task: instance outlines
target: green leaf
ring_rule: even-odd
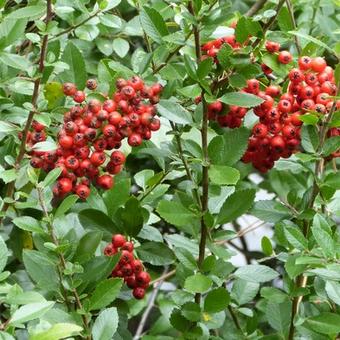
[[[282,64],[278,62],[278,58],[276,54],[265,54],[262,58],[262,62],[271,68],[277,75],[281,77],[285,77],[287,73],[287,65]]]
[[[46,10],[46,6],[44,5],[35,5],[31,6],[27,6],[16,10],[10,13],[7,17],[7,19],[17,19],[15,20],[21,19],[28,18],[31,20],[38,18],[45,14]]]
[[[297,226],[295,227],[290,226],[286,225],[288,226],[284,226],[284,232],[287,239],[290,244],[294,247],[300,250],[304,250],[307,249],[308,245],[308,241]]]
[[[110,308],[108,308],[102,311],[97,318],[93,325],[92,332],[92,334],[93,340],[112,340],[113,335],[115,334],[118,327],[118,322],[119,318],[118,316],[117,309],[114,307]]]
[[[254,264],[252,265],[246,265],[237,269],[234,274],[237,277],[244,280],[248,280],[249,281],[258,283],[270,281],[279,276],[279,273],[267,266]]]
[[[261,104],[264,100],[261,98],[255,95],[246,93],[236,92],[229,92],[222,96],[219,100],[224,103],[230,105],[235,105],[246,108],[255,107]]]
[[[340,315],[338,314],[331,313],[327,312],[325,312],[315,316],[309,318],[305,321],[303,325],[309,329],[310,329],[318,333],[330,335],[332,335],[336,334],[340,332]]]
[[[23,252],[23,262],[28,273],[31,278],[42,288],[55,290],[58,289],[59,283],[58,285],[59,280],[58,275],[56,270],[56,266],[46,255],[35,250],[31,250],[25,249]]]
[[[231,64],[228,57],[233,53],[233,51],[232,47],[228,44],[223,44],[222,48],[219,51],[217,55],[217,58],[219,62],[224,69],[230,68]]]
[[[1,235],[0,238],[0,274],[3,271],[6,265],[8,256],[8,250],[6,244],[3,239]]]
[[[308,40],[321,47],[329,51],[334,54],[336,54],[334,50],[329,46],[321,41],[309,35],[300,32],[292,31],[287,32],[292,35],[294,35],[301,38]]]
[[[318,214],[316,214],[313,220],[313,224],[311,228],[313,235],[318,244],[321,248],[325,256],[334,257],[335,255],[335,246],[334,241],[331,234],[331,229],[328,223],[322,215]]]
[[[247,148],[248,143],[249,133],[248,129],[242,127],[235,129],[231,129],[227,131],[221,136],[217,136],[213,138],[209,144],[208,149],[210,159],[213,164],[222,165],[228,165],[230,166],[236,163],[243,155]]]
[[[310,125],[306,126],[303,126],[301,132],[301,144],[305,151],[309,152],[310,153],[315,153],[317,150],[319,143],[319,138],[317,130],[315,126],[311,126]]]
[[[336,136],[326,139],[325,143],[324,143],[322,152],[323,156],[328,156],[332,153],[335,152],[340,149],[340,136]]]
[[[254,189],[247,189],[245,190],[241,190],[237,191],[227,198],[222,207],[218,216],[217,223],[219,224],[223,224],[234,220],[245,213],[250,209],[253,204],[255,197],[255,193],[256,193]]]
[[[119,293],[123,283],[122,279],[118,278],[110,278],[99,283],[92,295],[90,299],[88,309],[89,311],[98,309],[102,309],[110,304],[115,300]]]
[[[281,334],[285,335],[290,325],[291,311],[291,303],[290,301],[286,301],[284,302],[279,304],[270,302],[267,304],[266,311],[266,317],[270,325]]]
[[[57,218],[62,216],[72,207],[73,207],[79,198],[77,195],[69,195],[71,196],[67,196],[62,202],[57,209],[55,213],[54,218]]]
[[[21,39],[25,32],[25,29],[27,24],[27,20],[25,19],[8,19],[8,16],[4,18],[0,24],[0,48],[1,50],[15,42],[19,39]],[[40,42],[40,37],[39,40]]]
[[[107,207],[108,215],[111,216],[116,212],[118,208],[124,206],[124,205],[129,198],[130,197],[130,193],[131,181],[129,178],[119,178],[116,182],[115,180],[115,185],[109,190],[108,190],[103,193],[103,197],[106,207]]]
[[[300,115],[298,119],[305,123],[303,124],[305,125],[316,125],[318,123],[319,119],[320,118],[316,115],[312,113],[305,113],[307,114]]]
[[[193,302],[187,302],[181,306],[181,314],[187,319],[194,322],[198,322],[200,320],[201,316],[201,310],[199,305]]]
[[[146,34],[152,38],[155,42],[160,43],[162,42],[162,37],[167,35],[170,33],[169,32],[163,18],[159,12],[156,9],[145,6],[143,6],[143,8],[140,13],[140,19],[142,27]]]
[[[105,232],[111,236],[111,235],[115,233],[119,233],[119,231],[117,227],[109,217],[101,211],[93,209],[85,209],[81,211],[80,212],[78,216],[80,221],[80,222],[84,228],[85,229],[96,229]]]
[[[156,242],[145,242],[140,247],[136,248],[136,250],[141,260],[156,266],[161,266],[168,265],[174,262],[175,257],[172,251],[164,243]]]
[[[204,311],[208,313],[216,313],[222,311],[226,309],[230,302],[230,297],[228,292],[225,288],[221,287],[210,291],[207,295],[204,301]]]
[[[33,334],[29,339],[32,340],[57,340],[67,338],[78,335],[82,331],[82,327],[79,326],[74,324],[68,323],[58,323],[56,324],[55,324],[47,330],[45,331]]]
[[[75,83],[78,89],[80,90],[84,89],[87,77],[86,67],[84,59],[81,52],[72,42],[68,42],[68,43],[64,50],[61,60],[62,61],[69,65],[69,70],[66,70],[59,75],[60,79],[64,82],[71,82]]]
[[[338,173],[329,173],[326,177],[323,183],[323,185],[325,185],[337,190],[340,189],[340,175],[339,177]]]
[[[265,236],[263,236],[261,240],[261,246],[263,253],[267,256],[271,256],[273,253],[273,249],[272,244],[269,238]]]
[[[294,25],[293,24],[287,7],[283,6],[280,11],[277,18],[279,27],[282,31],[286,32],[290,31],[294,29]]]
[[[44,152],[57,150],[58,147],[55,141],[49,140],[45,140],[47,141],[39,142],[37,143],[32,146],[32,149],[35,151],[39,151]]]
[[[16,310],[10,319],[9,325],[16,326],[14,325],[19,325],[28,321],[33,320],[39,318],[44,315],[47,311],[51,309],[55,303],[56,302],[50,301],[45,301],[47,302],[31,303],[23,306]]]
[[[240,279],[236,279],[233,284],[231,294],[232,299],[236,301],[239,305],[242,305],[247,303],[254,299],[254,298],[257,294],[260,286],[259,283],[249,281]]]
[[[213,65],[214,65],[214,62],[212,58],[207,58],[205,59],[199,63],[197,71],[197,75],[200,80],[202,80],[208,75],[211,70]]]
[[[247,28],[246,23],[247,19],[245,17],[241,17],[238,21],[235,30],[235,35],[236,41],[240,43],[244,43],[248,38],[249,33]]]
[[[197,273],[197,274],[187,277],[184,284],[184,288],[190,292],[197,293],[202,293],[206,292],[210,288],[212,284],[212,280],[208,277],[200,273]]]
[[[185,248],[176,247],[174,251],[174,253],[177,258],[181,264],[190,270],[194,271],[195,270],[197,269],[197,263],[195,258],[189,250]]]
[[[47,187],[56,181],[59,177],[62,171],[62,170],[59,166],[48,173],[44,180],[41,184],[40,186],[43,188],[45,188]]]
[[[284,206],[280,203],[270,200],[262,200],[264,201],[259,201],[255,202],[253,209],[251,210],[251,214],[263,221],[267,222],[274,223],[278,222],[286,218],[290,217],[290,210]]]
[[[89,231],[81,238],[78,244],[73,260],[76,262],[83,263],[89,260],[94,254],[101,241],[102,237],[102,232],[94,231]]]
[[[273,303],[278,303],[278,304],[282,303],[287,300],[288,300],[288,295],[286,294],[282,291],[276,288],[272,287],[263,287],[261,290],[261,296]]]
[[[174,201],[163,200],[158,203],[157,211],[162,218],[169,223],[179,227],[184,227],[198,222],[199,218],[196,214],[185,207],[181,203]]]
[[[128,235],[132,237],[136,237],[142,229],[143,225],[143,212],[145,209],[141,207],[140,203],[137,198],[131,197],[125,204],[124,208],[120,208],[117,212],[121,222],[123,222],[124,228],[124,232]]]
[[[19,55],[7,53],[8,52],[0,52],[0,61],[6,65],[14,68],[19,70],[23,70],[26,71],[30,66],[30,65],[29,61],[25,58]]]
[[[338,305],[340,305],[340,284],[336,282],[328,281],[326,283],[325,289],[328,296],[328,297]]]
[[[160,115],[175,123],[184,125],[187,124],[192,125],[193,123],[192,117],[190,113],[179,104],[175,102],[172,100],[166,99],[162,99],[157,105],[157,110]]]
[[[18,227],[23,230],[39,233],[44,233],[44,231],[39,222],[40,221],[38,221],[32,217],[28,216],[22,216],[13,219],[13,223]]]
[[[209,177],[211,181],[212,182],[218,185],[235,185],[238,181],[240,178],[240,174],[238,170],[234,168],[228,166],[220,165],[211,165],[209,168]]]
[[[121,58],[124,58],[128,52],[130,47],[128,42],[124,39],[120,38],[117,38],[113,40],[113,49],[116,54]]]

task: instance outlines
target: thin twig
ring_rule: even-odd
[[[268,0],[257,0],[253,5],[246,13],[245,15],[249,17],[253,16],[255,14],[260,10],[261,10],[267,1]]]
[[[311,35],[313,28],[313,24],[314,24],[317,12],[317,10],[318,10],[320,6],[320,1],[322,0],[317,0],[315,4],[313,4],[313,12],[312,16],[311,21],[309,24],[309,30],[308,34]]]
[[[296,20],[295,19],[293,6],[290,0],[286,0],[286,2],[287,6],[291,21],[295,31],[297,30]],[[300,56],[302,52],[302,49],[300,45],[298,37],[295,35],[294,34],[294,39],[297,51]]]
[[[38,63],[38,67],[39,75],[34,82],[34,86],[31,103],[33,108],[29,113],[24,128],[22,132],[22,137],[21,142],[19,148],[19,152],[16,158],[14,165],[15,170],[19,169],[21,161],[23,160],[26,150],[26,142],[29,130],[33,121],[34,116],[37,110],[37,102],[39,94],[41,80],[42,74],[45,68],[44,62],[46,57],[47,48],[48,42],[48,34],[43,35],[42,43]],[[47,27],[53,16],[52,9],[52,0],[47,0],[46,15],[46,19],[45,23]],[[8,183],[5,196],[8,198],[13,198],[15,186],[15,180]],[[1,210],[3,214],[7,211],[9,207],[9,203],[5,202]],[[0,218],[0,224],[1,224],[3,217],[2,215]]]
[[[133,339],[133,340],[137,340],[141,338],[145,325],[146,322],[154,306],[154,304],[160,288],[164,280],[167,273],[167,267],[163,272],[162,276],[162,280],[158,281],[156,285],[154,285],[154,288],[151,295],[150,296],[147,303],[147,307],[144,312],[142,316]]]
[[[75,25],[73,25],[62,31],[56,34],[51,40],[53,40],[65,34],[67,34],[74,30],[83,25],[98,15],[101,11],[102,10],[97,10],[96,12],[91,15],[87,18],[83,20],[79,23]]]

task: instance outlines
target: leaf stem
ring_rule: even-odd
[[[247,11],[245,15],[249,17],[253,16],[255,14],[260,10],[261,10],[263,6],[264,6],[267,1],[268,0],[257,0],[249,10]]]

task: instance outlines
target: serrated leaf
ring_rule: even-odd
[[[175,123],[182,124],[187,124],[192,125],[193,123],[192,117],[190,113],[179,104],[177,103],[172,100],[166,99],[162,99],[157,105],[157,110],[160,115],[166,118]]]
[[[78,335],[82,331],[82,327],[79,326],[74,324],[68,323],[58,323],[53,325],[47,330],[42,332],[36,333],[31,336],[30,335],[30,340],[57,340],[65,338],[69,338],[69,337]]]
[[[44,231],[41,226],[39,221],[29,216],[22,216],[13,219],[13,223],[18,227],[23,230],[39,233],[44,233]]]
[[[151,37],[155,42],[160,43],[162,42],[162,37],[167,35],[170,33],[169,32],[163,18],[159,12],[155,9],[150,7],[144,6],[140,13],[140,18],[141,24],[143,28],[147,35]]]
[[[323,156],[328,156],[332,153],[335,152],[340,149],[340,136],[335,136],[327,139],[326,140],[323,146],[323,148],[322,152]]]
[[[301,38],[308,40],[321,47],[328,50],[329,51],[334,54],[336,54],[334,50],[329,46],[321,41],[307,34],[305,34],[300,32],[292,31],[287,32],[292,35],[294,35]]]
[[[253,282],[241,279],[236,279],[233,284],[232,290],[231,293],[231,297],[240,305],[246,304],[247,303],[253,299],[257,294],[260,286],[258,282]]]
[[[332,334],[336,334],[340,332],[340,315],[333,313],[325,312],[318,315],[309,318],[305,321],[303,325],[307,328],[312,330],[318,333],[330,335]]]
[[[197,273],[197,274],[187,277],[184,284],[184,288],[190,292],[197,293],[203,293],[207,291],[211,286],[212,284],[212,280],[208,277],[200,273]]]
[[[73,207],[79,198],[79,196],[77,195],[70,195],[65,198],[59,206],[56,211],[54,217],[57,218],[63,215],[72,207]]]
[[[31,303],[23,306],[16,310],[10,319],[9,324],[13,326],[21,324],[26,322],[32,320],[39,318],[44,315],[47,311],[51,309],[55,303],[56,302],[50,301],[45,301],[47,302]]]
[[[265,282],[270,281],[274,279],[279,276],[279,273],[267,266],[254,264],[255,265],[246,265],[237,269],[234,274],[237,277],[241,279],[257,283]]]
[[[228,166],[220,165],[211,165],[209,168],[209,177],[212,183],[214,183],[220,185],[235,185],[238,181],[240,178],[240,174],[238,170],[234,168]]]
[[[208,313],[216,313],[222,311],[226,309],[230,302],[230,297],[228,292],[225,288],[221,287],[210,291],[207,295],[204,301],[204,311]]]
[[[173,253],[170,248],[163,243],[157,242],[144,242],[140,247],[136,248],[136,250],[141,260],[156,266],[161,266],[168,265],[174,262],[175,257]]]
[[[92,334],[93,340],[112,340],[112,338],[116,331],[118,327],[118,323],[119,319],[117,311],[118,310],[114,307],[110,308],[108,308],[102,311],[98,316],[93,325],[92,332]]]
[[[95,231],[91,231],[83,235],[78,244],[76,250],[73,260],[76,262],[83,263],[89,260],[94,254],[96,250],[99,245],[102,238],[102,232]]]
[[[253,209],[251,210],[251,214],[263,221],[267,222],[274,223],[278,222],[286,218],[290,217],[290,210],[281,204],[277,202],[269,200],[262,200],[264,201],[259,201],[255,202]]]
[[[285,226],[284,228],[284,232],[287,239],[290,244],[296,248],[300,250],[304,250],[307,249],[308,245],[308,241],[307,240],[302,233],[298,227]]]
[[[119,293],[123,283],[122,279],[118,278],[110,278],[99,283],[92,295],[91,294],[88,311],[99,309],[101,309],[111,304],[115,300]]]
[[[117,38],[113,40],[113,49],[117,55],[121,58],[124,58],[128,52],[130,47],[128,42],[124,39],[120,38]]]
[[[212,163],[218,165],[230,166],[235,164],[243,155],[246,150],[248,143],[249,133],[250,133],[247,129],[242,127],[243,128],[233,129],[229,130],[221,136],[217,136],[213,138],[209,144],[208,149],[209,157]],[[237,145],[237,147],[234,146]]]
[[[245,190],[241,190],[237,191],[227,198],[220,211],[218,215],[217,224],[223,224],[234,220],[245,213],[250,209],[253,204],[255,197],[255,190],[251,189],[247,189]]]

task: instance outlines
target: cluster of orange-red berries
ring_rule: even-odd
[[[112,235],[112,242],[105,247],[104,251],[104,255],[108,256],[112,256],[121,251],[121,256],[118,263],[112,272],[112,277],[116,277],[123,278],[127,286],[133,290],[132,295],[137,299],[142,299],[145,294],[145,290],[149,287],[150,281],[150,275],[144,270],[142,262],[134,257],[133,251],[134,249],[134,245],[131,241],[127,241],[124,236],[120,234]]]
[[[32,151],[31,165],[36,168],[41,168],[48,172],[56,167],[62,168],[62,172],[53,190],[54,195],[61,198],[71,192],[76,193],[80,198],[85,199],[89,196],[91,183],[105,190],[110,189],[114,183],[114,175],[120,172],[125,161],[125,155],[119,150],[122,139],[127,138],[128,144],[133,147],[139,146],[143,140],[149,140],[153,131],[157,131],[160,127],[160,122],[156,115],[156,109],[155,105],[158,101],[162,86],[158,83],[148,87],[139,77],[135,76],[128,80],[118,79],[116,83],[116,91],[111,98],[102,102],[96,99],[87,100],[87,94],[77,89],[74,83],[63,83],[63,91],[66,96],[72,97],[75,104],[64,115],[64,123],[58,134],[58,147],[56,151],[46,152]],[[27,141],[32,145],[46,139],[43,125],[33,121],[32,126],[34,130]],[[97,86],[96,80],[90,79],[86,84],[88,89],[95,90]]]

